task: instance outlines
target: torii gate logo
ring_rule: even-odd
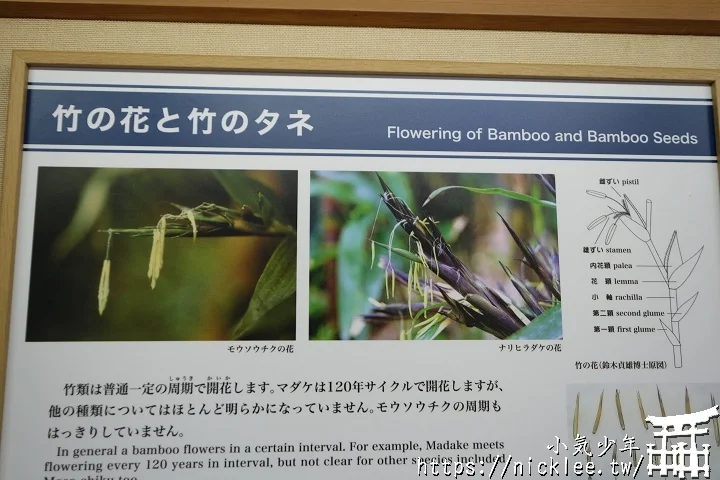
[[[720,416],[720,409],[717,405],[709,409],[693,413],[663,417],[649,416],[645,419],[655,427],[661,427],[660,431],[654,432],[654,436],[661,439],[661,444],[659,449],[653,444],[647,444],[648,448],[647,452],[651,460],[648,464],[648,475],[653,477],[653,472],[659,472],[660,476],[666,477],[670,474],[676,477],[683,478],[689,473],[691,478],[697,479],[702,471],[705,479],[710,477],[709,454],[710,444],[703,444],[699,451],[696,444],[696,436],[708,434],[708,429],[699,429],[699,425],[707,424],[711,419]],[[679,442],[671,447],[667,439],[683,437],[689,438],[689,442]],[[654,458],[659,458],[659,462],[655,463]]]

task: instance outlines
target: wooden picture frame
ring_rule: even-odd
[[[672,0],[643,3],[630,3],[614,0],[598,3],[580,2],[576,0],[563,0],[543,5],[529,0],[517,0],[501,2],[474,2],[469,0],[450,2],[443,0],[420,1],[414,0],[397,0],[391,4],[380,1],[341,1],[309,0],[292,4],[279,0],[263,1],[241,0],[219,1],[213,0],[176,2],[169,4],[160,0],[107,0],[99,1],[77,0],[0,0],[2,15],[7,17],[100,20],[163,21],[290,25],[313,25],[357,27],[502,30],[507,31],[553,31],[587,33],[621,33],[689,35],[718,35],[720,16],[715,14],[716,4],[711,0],[704,0],[689,4]]]
[[[0,207],[0,380],[0,398],[4,397],[4,382],[7,366],[8,342],[19,201],[28,71],[35,67],[171,70],[175,71],[248,72],[365,75],[424,77],[491,78],[500,79],[647,82],[708,85],[712,87],[714,108],[716,148],[720,157],[720,70],[592,66],[499,64],[409,61],[377,61],[330,59],[208,56],[65,52],[14,51],[12,61],[4,169]],[[0,422],[2,418],[2,405],[0,405]]]

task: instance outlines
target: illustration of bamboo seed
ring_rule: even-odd
[[[718,419],[718,417],[714,417],[713,420],[713,424],[716,442],[718,447],[720,447],[720,425]],[[717,405],[715,402],[714,396],[715,395],[711,394],[711,407],[715,407]]]
[[[617,409],[618,417],[620,424],[621,427],[624,432],[625,429],[625,424],[622,409],[620,397],[619,390],[616,389],[615,400]]]
[[[659,386],[656,385],[657,395],[661,412],[661,416],[665,417],[667,415],[666,414],[663,401],[659,390]],[[654,465],[658,465],[658,463],[656,463],[656,459],[659,459],[660,455],[653,455],[651,459],[651,463]],[[657,438],[655,438],[654,441],[655,446],[657,446]]]
[[[656,385],[658,399],[661,412],[661,416],[664,417],[666,416],[666,412],[665,411],[663,402],[659,389],[660,388]]]
[[[637,466],[638,462],[637,461],[637,451],[636,449],[632,449],[632,464],[633,466]]]
[[[576,397],[574,413],[573,422],[573,439],[577,439],[578,434],[579,414],[579,403],[580,399],[579,397],[579,393],[577,393]]]
[[[690,414],[692,412],[690,399],[687,387],[685,387],[685,412],[686,414]]]
[[[613,451],[612,456],[612,463],[615,464],[617,463],[617,443],[614,443]]]
[[[592,432],[594,435],[597,431],[601,420],[603,402],[604,390],[601,393],[601,394],[598,406],[595,420]]]
[[[648,430],[648,427],[646,419],[647,418],[643,405],[640,393],[641,392],[637,391],[637,399],[640,412],[641,416],[641,420],[643,425],[646,430]]]

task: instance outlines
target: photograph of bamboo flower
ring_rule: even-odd
[[[54,167],[39,167],[26,341],[291,340],[295,338],[297,255],[297,171],[267,171]]]
[[[643,384],[572,384],[567,386],[567,431],[569,448],[586,443],[591,446],[595,454],[592,460],[597,468],[609,473],[611,469],[611,461],[623,462],[633,470],[640,463],[637,478],[647,478],[647,467],[650,461],[656,465],[660,462],[657,455],[648,455],[648,445],[652,445],[654,449],[659,449],[661,439],[655,436],[662,430],[647,421],[648,417],[664,417],[692,413],[710,409],[717,405],[714,393],[720,391],[720,384]],[[707,429],[707,434],[697,436],[698,449],[707,444],[720,449],[720,425],[716,416],[707,424],[698,426]],[[720,467],[720,457],[710,455],[711,469]],[[668,440],[671,445],[688,441],[687,436]]]
[[[645,211],[643,215],[627,194],[621,194],[613,189],[612,194],[594,190],[587,190],[587,194],[603,201],[606,208],[605,212],[590,223],[587,227],[590,231],[596,230],[595,243],[601,242],[605,245],[609,245],[614,241],[619,242],[638,241],[644,244],[665,286],[669,305],[669,322],[663,318],[658,319],[662,329],[673,348],[674,367],[679,368],[683,366],[680,323],[690,312],[698,297],[699,291],[689,294],[680,291],[696,268],[703,252],[704,246],[700,246],[692,255],[683,254],[677,230],[673,232],[666,247],[659,251],[653,231],[653,202],[649,198],[645,202]],[[631,235],[617,235],[619,225]]]
[[[439,340],[444,339],[555,340],[563,338],[554,175],[525,174],[370,172],[312,172],[311,180],[310,338],[314,340]]]

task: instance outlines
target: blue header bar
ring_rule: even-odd
[[[240,94],[222,92],[206,93],[29,89],[25,143],[31,145],[114,147],[216,148],[315,150],[366,152],[391,151],[479,153],[605,155],[712,157],[716,155],[712,106],[704,102],[672,104],[648,100],[601,102],[589,99],[529,98],[523,97],[502,99],[474,98],[430,98],[421,94],[405,94],[401,96],[340,96],[331,92],[313,95],[255,92]]]

